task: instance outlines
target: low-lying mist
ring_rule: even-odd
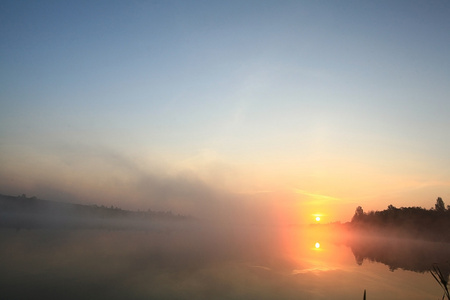
[[[307,226],[288,226],[279,224],[244,222],[230,218],[216,220],[197,218],[161,211],[129,211],[111,207],[54,202],[25,197],[2,196],[0,203],[0,282],[3,296],[9,299],[29,299],[37,295],[41,298],[86,299],[279,299],[328,299],[331,295],[336,299],[358,298],[363,288],[375,286],[371,276],[360,282],[359,269],[367,266],[367,261],[385,264],[392,271],[403,270],[424,273],[437,263],[445,276],[449,276],[448,260],[450,256],[449,243],[420,240],[411,236],[396,234],[388,237],[385,230],[377,231],[375,227],[368,231],[354,230],[349,223]],[[426,296],[412,291],[411,295]],[[380,292],[379,297],[387,296]]]
[[[313,298],[322,299],[336,289],[335,299],[347,299],[352,295],[356,298],[361,288],[348,283],[346,287],[339,290],[343,283],[339,278],[352,278],[358,273],[348,273],[346,264],[350,263],[355,268],[365,260],[380,262],[389,266],[391,270],[401,269],[423,272],[434,263],[441,263],[449,255],[448,244],[391,239],[387,240],[362,238],[341,229],[318,226],[310,227],[283,227],[211,222],[203,220],[161,220],[150,222],[146,228],[121,228],[115,225],[110,228],[60,229],[53,227],[25,229],[4,228],[0,230],[0,283],[3,295],[8,299],[28,299],[38,295],[42,297],[72,299],[237,299],[309,299]],[[354,257],[348,263],[345,257],[350,247]]]
[[[260,291],[248,290],[245,277],[261,270],[269,275],[268,269],[282,269],[284,265],[288,271],[289,262],[282,255],[280,237],[276,232],[269,228],[262,229],[249,227],[217,225],[201,222],[180,222],[162,221],[144,230],[70,230],[46,229],[18,230],[4,229],[0,230],[0,257],[2,294],[8,299],[25,299],[37,294],[43,297],[74,299],[92,298],[94,294],[96,299],[183,299],[232,298],[243,293],[256,293],[261,296],[265,290],[262,286]],[[244,274],[235,273],[237,269]]]

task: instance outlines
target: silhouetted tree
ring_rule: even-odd
[[[358,206],[355,211],[355,215],[356,215],[360,216],[364,214],[363,208],[360,206]]]
[[[373,232],[387,234],[391,234],[401,236],[419,237],[431,240],[446,241],[450,241],[450,231],[446,230],[450,227],[450,210],[445,208],[443,200],[439,197],[436,201],[435,207],[429,210],[419,207],[403,207],[397,208],[390,204],[386,210],[365,213],[360,205],[357,207],[351,222],[353,228],[359,230],[365,230],[368,232]]]
[[[438,197],[436,201],[435,208],[436,211],[440,212],[444,212],[446,210],[445,207],[444,201],[443,201],[441,197]]]
[[[355,211],[355,213],[352,219],[352,222],[362,221],[360,220],[363,218],[364,214],[363,208],[360,206],[358,206]]]
[[[393,210],[398,209],[396,207],[391,204],[391,205],[388,206],[388,210]]]

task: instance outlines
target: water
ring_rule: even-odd
[[[433,262],[441,263],[450,258],[449,244],[354,237],[341,232],[311,228],[286,228],[226,225],[216,225],[196,223],[162,225],[146,231],[68,230],[19,230],[4,229],[0,231],[0,283],[2,299],[30,299],[34,298],[65,299],[363,299],[363,289],[367,289],[367,299],[441,299],[443,291],[427,271]]]

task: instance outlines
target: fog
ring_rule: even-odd
[[[364,261],[371,262],[379,262],[388,266],[391,271],[398,269],[408,270],[421,273],[428,272],[434,264],[438,264],[444,276],[448,279],[450,272],[450,265],[447,263],[450,258],[450,251],[448,243],[426,241],[414,239],[405,239],[382,237],[353,236],[345,242],[351,249],[355,257],[357,264],[362,265]]]
[[[243,174],[231,164],[225,164],[218,158],[201,157],[193,162],[168,162],[162,158],[149,159],[139,156],[133,157],[108,148],[68,144],[63,146],[53,147],[48,151],[56,151],[56,155],[51,156],[51,163],[46,158],[31,161],[26,157],[21,158],[22,168],[11,168],[11,162],[5,162],[5,166],[0,171],[0,193],[15,195],[25,194],[43,199],[65,202],[111,206],[111,205],[130,210],[144,210],[171,211],[178,214],[189,215],[204,219],[213,220],[270,223],[281,221],[275,215],[282,209],[287,217],[290,209],[298,202],[288,197],[282,197],[274,191],[262,190],[255,183],[243,185],[243,181],[247,174]]]
[[[436,262],[448,277],[448,269],[445,264],[450,256],[449,244],[399,239],[365,238],[334,228],[317,226],[313,227],[293,227],[259,226],[217,223],[195,220],[152,220],[144,227],[139,224],[126,227],[122,223],[114,224],[117,220],[103,224],[104,228],[61,229],[56,226],[36,229],[12,229],[4,228],[0,230],[0,284],[2,288],[2,295],[8,299],[29,299],[37,295],[43,298],[84,299],[256,299],[327,299],[332,296],[336,299],[360,299],[363,289],[369,289],[373,296],[395,299],[392,295],[411,295],[410,299],[420,296],[440,295],[439,288],[430,275],[425,273],[417,286],[425,284],[421,291],[408,291],[399,282],[384,290],[376,286],[382,282],[364,274],[364,267],[373,262],[380,262],[386,265],[395,278],[405,276],[401,271],[427,272]],[[320,241],[320,249],[313,245]],[[390,296],[382,293],[393,292]]]
[[[1,292],[9,299],[26,299],[36,294],[67,299],[77,299],[95,296],[96,299],[190,299],[233,298],[239,295],[263,296],[267,290],[262,286],[247,286],[245,277],[272,269],[280,268],[287,263],[276,255],[280,246],[277,236],[267,229],[262,236],[255,228],[232,227],[220,227],[197,223],[167,226],[144,231],[128,230],[107,231],[103,230],[28,230],[14,231],[2,230],[0,251],[1,285],[6,288]],[[236,262],[240,271],[236,273]]]
[[[374,298],[397,299],[404,296],[410,299],[422,299],[440,295],[439,287],[428,272],[434,266],[438,266],[447,280],[450,273],[450,248],[448,243],[415,238],[411,235],[401,235],[405,230],[387,236],[387,229],[355,230],[348,224],[336,224],[303,226],[245,222],[228,218],[215,220],[182,215],[161,211],[129,211],[114,207],[63,203],[22,196],[15,197],[2,195],[0,200],[0,283],[2,294],[8,299],[28,299],[38,295],[42,298],[83,299],[87,298],[104,299],[321,299],[339,299],[360,298],[364,289],[368,289]],[[376,269],[372,263],[381,263],[386,268]],[[407,271],[419,275],[413,278]],[[415,290],[408,287],[414,281]]]

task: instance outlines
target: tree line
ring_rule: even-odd
[[[21,229],[44,228],[77,229],[148,229],[151,225],[152,221],[162,222],[192,220],[192,217],[175,214],[170,211],[155,211],[151,210],[143,211],[131,211],[112,206],[87,205],[61,202],[39,199],[36,197],[28,197],[24,194],[17,196],[0,195],[0,228],[12,228]]]
[[[417,237],[435,240],[446,241],[450,241],[450,206],[445,207],[445,204],[441,197],[438,197],[435,204],[434,208],[428,209],[420,207],[402,207],[398,208],[390,204],[387,209],[380,211],[370,211],[366,213],[361,206],[357,207],[350,223],[350,228],[357,230],[361,230],[373,232],[380,232],[384,234]]]

